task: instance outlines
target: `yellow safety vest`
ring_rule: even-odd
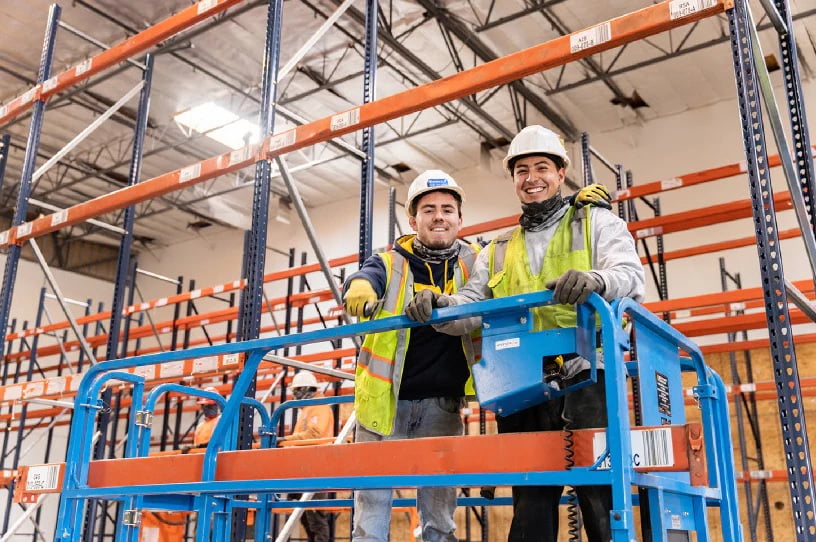
[[[358,421],[369,430],[384,435],[392,434],[404,363],[410,337],[410,329],[404,328],[366,336],[357,361],[355,384],[355,410]],[[382,318],[403,314],[414,293],[414,282],[407,258],[393,250],[378,254],[383,260],[387,274],[387,282],[382,305],[373,318]],[[472,267],[478,251],[477,247],[457,240],[461,245],[458,261],[454,268],[453,286],[455,291],[466,283],[469,271]],[[480,359],[480,332],[476,331],[470,336],[462,337],[462,343],[467,362],[471,365]],[[475,395],[471,377],[463,390],[464,395]]]
[[[548,246],[538,275],[533,275],[529,261],[524,232],[520,227],[499,236],[488,245],[489,255],[489,285],[495,297],[503,297],[544,290],[547,282],[557,278],[570,269],[588,271],[592,269],[590,215],[587,207],[577,210],[571,206],[559,223],[553,237]],[[576,327],[576,312],[573,305],[548,305],[532,309],[534,318],[533,331],[572,327]]]

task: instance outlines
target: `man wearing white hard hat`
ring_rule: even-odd
[[[498,236],[479,254],[467,285],[453,295],[419,292],[405,312],[415,320],[428,322],[433,308],[548,289],[554,289],[553,298],[560,304],[534,308],[534,330],[574,327],[576,320],[575,303],[584,303],[593,291],[610,300],[626,296],[641,301],[644,295],[644,274],[634,241],[624,222],[605,208],[587,206],[578,208],[562,197],[561,190],[570,161],[561,138],[549,129],[535,125],[524,128],[511,142],[504,164],[522,208],[519,227]],[[499,433],[560,430],[568,418],[572,429],[607,426],[605,391],[602,363],[599,356],[598,382],[558,399],[549,401],[505,417],[497,416]],[[509,541],[535,540],[556,542],[558,530],[558,509],[562,488],[549,486],[519,486],[513,488],[514,515],[509,535]],[[588,537],[591,542],[605,542],[611,539],[610,521],[611,495],[608,486],[585,486],[576,488]],[[543,361],[555,370],[562,385],[569,386],[589,378],[589,361],[575,354]],[[477,318],[433,326],[438,330],[457,335],[467,332],[479,322]]]
[[[474,344],[469,334],[457,337],[438,332],[428,325],[411,329],[403,329],[366,336],[357,363],[355,386],[355,409],[358,420],[356,441],[361,442],[439,436],[461,435],[463,431],[460,410],[465,396],[473,393],[469,378],[469,363],[475,359]],[[410,227],[417,233],[403,236],[396,241],[393,249],[373,256],[366,260],[360,270],[349,277],[344,295],[345,309],[351,316],[380,318],[400,314],[416,292],[426,290],[441,294],[452,294],[464,284],[477,253],[477,247],[457,239],[462,223],[461,207],[465,197],[464,191],[450,175],[438,170],[429,170],[418,176],[410,186],[405,205]],[[455,541],[456,488],[420,488],[416,494],[423,541]],[[355,492],[354,541],[389,541],[392,490],[368,490]]]

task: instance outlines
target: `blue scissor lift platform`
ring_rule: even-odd
[[[597,374],[598,348],[602,346],[609,427],[574,432],[574,466],[551,450],[563,448],[562,432],[467,436],[275,449],[274,431],[281,409],[308,403],[302,401],[285,403],[271,417],[262,404],[244,396],[265,354],[276,349],[418,325],[402,316],[290,335],[102,362],[88,370],[77,392],[66,463],[24,467],[17,483],[19,500],[36,498],[39,493],[61,492],[56,539],[67,542],[81,540],[84,510],[90,498],[120,501],[116,542],[136,542],[139,510],[177,510],[197,512],[196,540],[230,540],[232,510],[243,507],[267,511],[256,514],[255,539],[267,538],[271,508],[350,505],[348,500],[323,500],[304,503],[277,500],[278,493],[421,486],[610,485],[613,503],[610,515],[614,542],[629,542],[637,538],[633,505],[648,500],[649,539],[661,542],[694,531],[699,542],[709,541],[707,508],[718,507],[724,541],[743,541],[739,518],[727,398],[722,380],[706,365],[696,345],[629,298],[609,304],[595,294],[579,308],[577,328],[533,332],[530,308],[552,303],[550,290],[436,310],[432,322],[437,323],[478,315],[483,317],[483,359],[472,368],[481,406],[505,415],[566,393],[547,384],[541,357],[574,351],[591,361],[593,379]],[[145,380],[134,368],[174,361],[244,352],[244,365],[228,401],[210,394],[223,405],[222,417],[204,454],[148,457],[152,412],[161,394],[173,391],[206,397],[209,392],[172,384],[161,384],[145,394]],[[91,461],[95,417],[101,408],[100,392],[113,381],[131,383],[133,405],[123,459]],[[261,449],[235,450],[241,402],[257,410],[261,421]],[[700,423],[686,423],[681,372],[696,373],[694,394],[700,409]],[[638,427],[632,428],[627,380],[637,376]],[[630,350],[629,336],[620,324],[631,320],[635,330],[637,359],[626,361],[624,354]],[[470,505],[507,504],[507,499],[490,500],[466,497],[459,503]],[[348,397],[319,399],[323,402],[352,400]]]

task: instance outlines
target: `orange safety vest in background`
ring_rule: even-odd
[[[285,440],[299,440],[323,438],[333,436],[334,416],[330,405],[313,405],[301,409],[294,432]],[[322,394],[316,394],[315,397],[322,397]]]
[[[206,445],[210,440],[213,432],[217,424],[220,419],[220,415],[211,419],[206,419],[196,427],[194,438],[194,445],[195,447]]]
[[[139,542],[183,542],[187,512],[168,512],[146,511],[143,512],[139,531]]]

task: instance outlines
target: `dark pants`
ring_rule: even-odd
[[[321,510],[310,510],[308,509],[303,511],[300,521],[307,535],[308,542],[330,542],[329,514]],[[314,493],[313,500],[321,500],[329,498],[327,493]],[[302,494],[290,494],[290,500],[298,500]]]
[[[607,423],[604,372],[599,370],[597,383],[568,394],[561,398],[546,402],[505,417],[497,417],[498,433],[511,433],[562,430],[565,424],[563,417],[571,420],[571,428],[576,429],[606,427]],[[557,542],[559,501],[563,490],[563,486],[514,486],[512,490],[514,514],[508,538],[509,542]],[[589,542],[609,542],[611,538],[610,520],[609,515],[612,506],[610,486],[577,486],[576,491]],[[566,382],[567,387],[588,378],[590,373],[587,369]]]

